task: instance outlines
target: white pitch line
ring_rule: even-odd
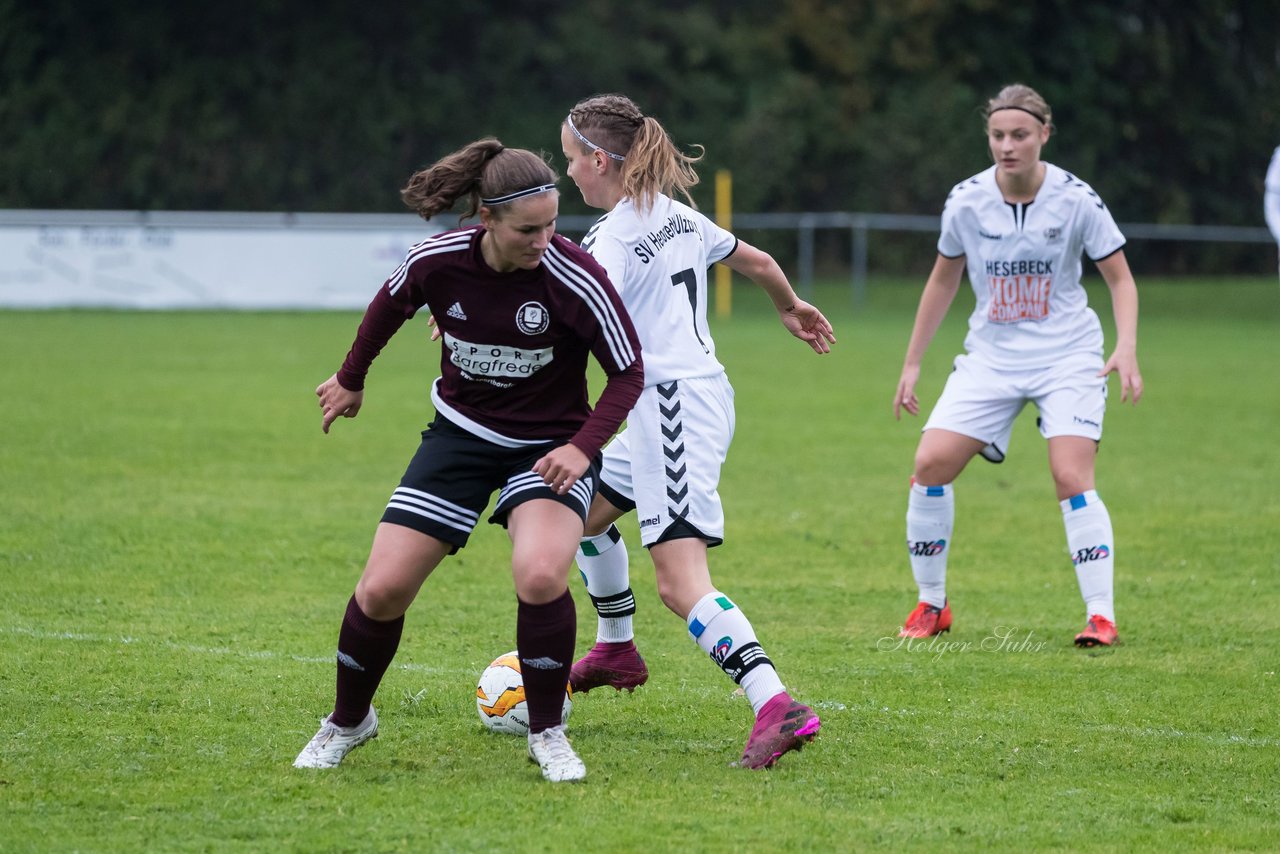
[[[247,650],[229,647],[215,647],[178,643],[170,641],[155,641],[124,635],[113,635],[63,631],[54,631],[12,626],[0,628],[0,633],[27,637],[39,640],[59,640],[127,646],[152,646],[196,655],[229,656],[245,659],[270,660],[285,660],[310,664],[333,664],[335,656],[319,657],[283,653],[267,650]],[[462,668],[444,668],[412,663],[393,663],[392,667],[403,671],[447,675],[464,675],[470,672]]]

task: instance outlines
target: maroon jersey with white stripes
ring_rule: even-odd
[[[373,359],[399,327],[425,305],[433,315],[442,337],[441,372],[431,395],[439,413],[481,437],[508,446],[565,438],[592,457],[622,423],[644,385],[639,339],[620,299],[601,267],[590,255],[565,238],[554,236],[538,267],[497,273],[483,259],[480,243],[485,230],[480,225],[438,234],[414,246],[371,302],[337,379],[345,389],[360,390]],[[609,378],[593,412],[589,404],[586,374],[588,353],[593,354]]]

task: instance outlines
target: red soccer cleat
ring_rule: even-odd
[[[1094,614],[1090,616],[1085,630],[1078,634],[1075,638],[1075,644],[1079,647],[1086,648],[1098,646],[1111,646],[1118,642],[1117,631],[1114,623],[1103,616]]]
[[[921,601],[908,617],[899,633],[899,637],[924,638],[933,636],[949,631],[952,624],[952,613],[948,602],[944,602],[944,606],[940,608]]]

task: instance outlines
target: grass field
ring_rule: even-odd
[[[545,785],[517,739],[483,733],[474,713],[474,680],[490,658],[515,646],[506,538],[489,525],[437,572],[408,616],[402,648],[377,697],[383,734],[332,773],[302,773],[289,765],[333,700],[333,650],[342,609],[363,564],[373,526],[429,415],[425,393],[436,359],[421,319],[406,327],[375,366],[362,415],[322,436],[312,390],[338,366],[359,318],[354,314],[0,312],[5,419],[0,427],[0,851],[289,851],[1274,850],[1280,846],[1280,492],[1280,289],[1275,281],[1144,282],[1140,352],[1148,396],[1133,409],[1113,389],[1098,477],[1116,527],[1119,648],[1086,653],[1071,646],[1084,618],[1034,415],[1024,412],[1005,465],[976,464],[960,479],[949,589],[957,623],[943,643],[900,646],[893,635],[915,599],[903,543],[907,480],[920,421],[894,422],[889,408],[920,284],[873,283],[868,304],[855,313],[841,287],[822,287],[815,298],[837,325],[837,352],[820,359],[786,336],[754,295],[739,290],[733,318],[716,322],[717,346],[737,389],[738,432],[722,486],[728,513],[726,544],[712,553],[714,578],[748,613],[788,687],[823,716],[819,740],[767,773],[732,769],[749,729],[750,709],[658,601],[645,553],[631,548],[639,640],[654,675],[635,695],[590,694],[575,702],[570,733],[590,772],[585,786]],[[930,353],[920,393],[931,404],[961,343],[964,311],[956,307]],[[576,579],[581,651],[594,636],[594,614]],[[1111,341],[1105,288],[1090,286]]]

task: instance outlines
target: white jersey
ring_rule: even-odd
[[[640,337],[646,387],[681,379],[719,375],[725,370],[716,358],[707,318],[707,268],[736,250],[737,238],[694,209],[659,193],[649,211],[643,211],[630,199],[624,199],[595,223],[581,244],[604,267],[613,286],[618,291]]]
[[[1271,160],[1265,179],[1264,208],[1266,222],[1276,240],[1280,243],[1280,147],[1277,147]]]
[[[1103,332],[1097,316],[1089,307],[1081,280],[1083,252],[1096,262],[1119,251],[1126,241],[1103,202],[1087,184],[1053,164],[1045,163],[1047,175],[1033,203],[1007,203],[996,182],[996,165],[955,186],[945,202],[938,252],[948,258],[966,257],[968,275],[977,299],[964,349],[998,368],[1047,368],[1069,353],[1103,353]]]

